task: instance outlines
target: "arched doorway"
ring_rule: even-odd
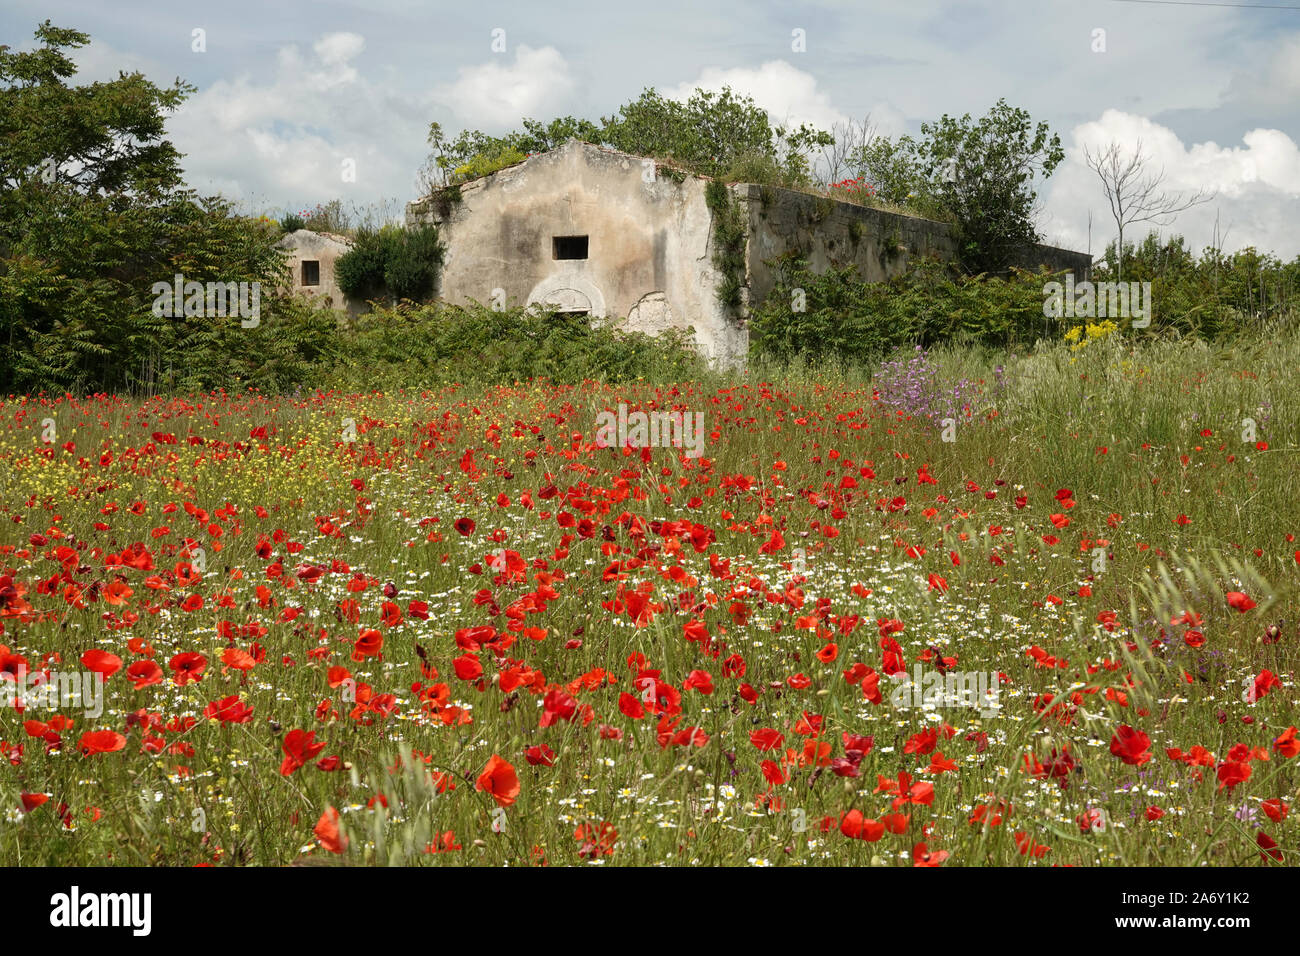
[[[600,319],[606,317],[606,303],[599,289],[587,277],[573,273],[564,273],[549,277],[536,285],[527,297],[526,305],[543,305],[566,313],[587,315],[594,319]]]

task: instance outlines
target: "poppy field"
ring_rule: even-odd
[[[1295,339],[1221,349],[1172,341],[1134,347],[1114,339],[1012,355],[943,349],[876,376],[721,377],[702,382],[449,387],[430,392],[11,397],[0,402],[0,831],[0,862],[9,865],[849,865],[904,866],[1287,865],[1298,858],[1295,683],[1300,535]],[[631,428],[598,442],[599,420],[621,406],[639,413],[691,413],[703,428],[698,450]]]

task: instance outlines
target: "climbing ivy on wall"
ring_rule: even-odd
[[[712,264],[723,275],[717,291],[718,300],[734,313],[740,306],[742,299],[741,292],[744,282],[746,238],[744,217],[733,201],[730,191],[725,183],[718,180],[713,180],[707,183],[705,190],[706,204],[713,216],[713,249]]]

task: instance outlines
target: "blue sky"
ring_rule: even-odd
[[[393,210],[414,196],[430,120],[453,132],[468,127],[504,132],[526,117],[609,115],[648,86],[682,97],[695,87],[727,84],[754,97],[776,120],[830,124],[869,115],[880,132],[896,136],[944,113],[980,115],[1003,96],[1060,132],[1068,157],[1044,189],[1040,225],[1049,242],[1087,250],[1091,211],[1092,250],[1099,253],[1113,228],[1098,181],[1082,162],[1082,145],[1140,141],[1173,190],[1218,189],[1216,201],[1184,214],[1165,232],[1182,232],[1197,250],[1212,240],[1216,220],[1229,250],[1250,244],[1292,258],[1300,247],[1300,11],[1113,0],[909,0],[905,2],[746,3],[664,0],[647,3],[435,3],[416,0],[211,2],[120,0],[7,0],[0,12],[0,42],[26,48],[40,20],[88,32],[94,42],[76,55],[84,80],[112,78],[119,69],[139,70],[162,85],[179,76],[199,89],[168,124],[192,186],[242,199],[251,212],[296,209],[336,197],[360,206],[387,200]],[[342,181],[343,161],[355,162],[356,182]],[[504,30],[505,51],[493,52],[493,30]],[[204,30],[205,51],[194,51],[194,30]],[[792,49],[795,30],[804,30],[806,49]]]

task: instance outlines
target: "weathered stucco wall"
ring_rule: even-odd
[[[846,203],[781,188],[744,184],[732,186],[733,195],[748,206],[749,238],[747,265],[750,303],[761,302],[776,282],[776,269],[767,262],[793,251],[805,257],[813,271],[856,264],[858,275],[869,281],[883,281],[904,272],[915,257],[932,255],[948,261],[956,257],[957,245],[947,224]],[[1039,244],[1020,253],[1020,265],[1033,270],[1044,264],[1053,270],[1073,270],[1080,282],[1091,270],[1089,255]]]
[[[1092,260],[1089,254],[1038,243],[1018,255],[1021,267],[1034,270],[1044,266],[1054,272],[1068,271],[1073,273],[1077,282],[1087,281],[1091,279]]]
[[[307,295],[322,304],[354,314],[365,311],[367,304],[348,299],[338,286],[335,276],[335,264],[338,258],[351,249],[351,242],[344,237],[301,229],[281,237],[276,246],[285,256],[290,268],[291,278],[291,291],[295,294]],[[314,286],[303,285],[303,260],[319,262],[319,284]]]
[[[575,141],[460,187],[460,200],[433,197],[407,204],[407,224],[434,222],[447,249],[437,295],[451,303],[551,304],[564,311],[587,312],[594,320],[626,320],[626,329],[656,334],[670,328],[693,328],[700,351],[718,364],[743,366],[749,348],[744,305],[760,303],[775,285],[776,271],[769,261],[798,250],[816,271],[853,264],[868,281],[881,281],[902,273],[918,255],[953,260],[958,250],[948,225],[774,187],[740,184],[727,187],[747,233],[740,318],[732,317],[716,296],[722,277],[714,266],[713,216],[705,199],[706,179],[657,170],[653,177],[646,176],[648,160]],[[1025,268],[1073,269],[1079,282],[1091,272],[1088,255],[1037,245],[1021,256]],[[553,239],[579,236],[587,238],[586,258],[557,258]]]
[[[627,328],[655,334],[669,328],[693,327],[700,351],[724,365],[743,362],[747,346],[745,328],[725,315],[716,298],[718,277],[711,260],[711,216],[704,200],[705,181],[689,175],[679,182],[660,171],[648,182],[642,159],[575,141],[461,187],[461,199],[438,209],[436,199],[409,204],[406,222],[430,221],[438,224],[447,252],[438,287],[440,297],[455,304],[492,303],[495,290],[501,290],[508,305],[552,303],[567,311],[586,311],[596,319],[628,319]],[[552,241],[556,237],[587,236],[588,258],[556,259]]]

